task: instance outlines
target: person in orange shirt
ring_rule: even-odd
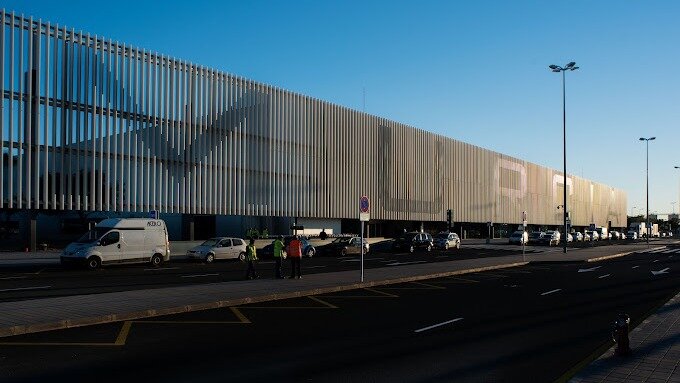
[[[291,275],[288,279],[294,279],[297,270],[297,278],[301,280],[301,264],[302,248],[302,244],[297,235],[293,237],[293,238],[289,244],[287,250],[288,257],[291,262]]]

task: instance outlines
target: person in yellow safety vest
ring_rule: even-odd
[[[279,236],[274,240],[273,245],[273,250],[274,250],[273,254],[275,261],[275,274],[277,279],[281,279],[284,278],[282,274],[282,264],[284,248],[284,244],[282,240],[283,236]]]
[[[246,273],[246,279],[255,279],[259,278],[255,269],[255,261],[258,260],[256,252],[255,241],[252,237],[249,244],[246,248],[246,253],[245,260],[248,265]]]
[[[294,279],[297,270],[297,278],[301,280],[301,267],[302,245],[297,234],[291,241],[288,246],[288,257],[291,261],[291,274],[290,279]]]

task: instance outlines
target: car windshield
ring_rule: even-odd
[[[76,242],[79,243],[92,243],[98,241],[102,236],[108,232],[112,228],[97,227],[89,231],[78,239]]]
[[[534,238],[540,238],[542,234],[543,233],[537,232],[533,232],[535,233],[531,233],[531,237]]]
[[[450,234],[442,233],[440,234],[439,234],[434,238],[441,239],[448,239],[449,235]]]
[[[216,238],[212,238],[208,240],[207,240],[200,245],[210,247],[216,246],[220,239]]]
[[[337,238],[332,242],[335,243],[345,243],[349,242],[351,238],[347,237],[340,237],[342,238]]]

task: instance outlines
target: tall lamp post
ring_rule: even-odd
[[[555,65],[550,65],[549,68],[554,72],[562,72],[563,98],[563,166],[564,164],[563,174],[564,188],[563,193],[564,215],[563,213],[564,225],[564,234],[565,238],[563,244],[563,252],[567,253],[567,239],[568,229],[567,220],[568,216],[567,201],[567,181],[566,158],[566,97],[565,74],[566,71],[573,71],[580,68],[572,61],[562,67]]]
[[[679,186],[678,197],[679,197],[678,201],[680,201],[680,178],[679,181]],[[674,169],[680,169],[680,166],[674,166]],[[675,211],[674,212],[675,214]]]
[[[649,172],[649,162],[648,149],[649,141],[655,140],[655,137],[645,138],[642,137],[638,140],[646,142],[646,221],[647,243],[649,248],[650,234],[649,209],[649,176],[648,178]]]

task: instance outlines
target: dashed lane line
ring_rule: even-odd
[[[25,276],[14,276],[10,277],[0,277],[0,280],[10,280],[19,279],[23,279],[28,278]]]
[[[33,287],[26,287],[18,288],[4,289],[0,290],[0,292],[22,291],[25,290],[31,290],[48,289],[52,287],[53,286],[37,286]]]
[[[413,331],[416,333],[418,333],[426,331],[443,326],[449,324],[457,322],[462,320],[465,318],[459,317],[461,318],[457,318],[443,322],[429,326],[419,329]]]
[[[560,291],[563,289],[556,289],[552,290],[542,293],[541,296],[544,296],[549,295]]]
[[[639,268],[639,266],[637,265],[635,266],[633,266],[632,269]]]
[[[606,275],[599,276],[598,279],[601,279],[606,278],[611,276],[611,274],[604,274]]]
[[[211,273],[209,274],[200,274],[186,275],[182,275],[181,278],[187,278],[204,277],[213,276],[217,276],[220,274],[218,273]]]
[[[446,289],[446,287],[420,282],[408,282],[408,284],[419,286],[420,287],[382,287],[379,289],[384,290],[442,290]],[[438,282],[434,282],[432,283],[436,283]]]
[[[155,271],[172,270],[176,270],[181,268],[179,267],[163,267],[161,268],[147,268],[142,270],[147,271]]]

